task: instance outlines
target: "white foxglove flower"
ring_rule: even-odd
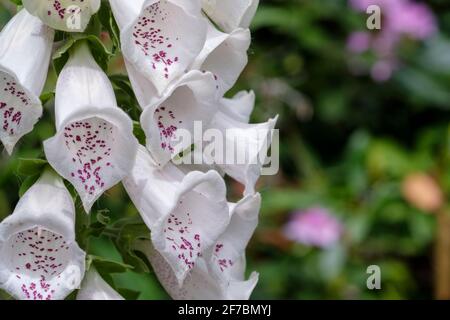
[[[79,286],[85,270],[85,254],[79,247],[75,240],[75,207],[70,194],[65,187],[61,179],[53,173],[46,172],[23,196],[19,201],[13,213],[0,224],[0,287],[17,299],[38,300],[56,300],[63,299]]]
[[[248,91],[242,91],[237,93],[234,97],[230,99],[226,98],[222,98],[220,105],[220,111],[232,117],[238,121],[246,123],[249,123],[251,114],[253,111],[255,103],[255,93],[252,91],[246,92]]]
[[[42,106],[39,98],[45,83],[49,66],[54,36],[54,31],[46,26],[38,19],[32,16],[26,10],[22,10],[9,21],[0,34],[0,139],[10,155],[15,145],[20,138],[31,131],[42,114]]]
[[[211,249],[209,254],[199,258],[195,266],[186,277],[184,283],[180,286],[175,275],[164,258],[152,245],[150,241],[140,241],[136,243],[136,250],[143,252],[149,260],[160,282],[172,298],[178,300],[248,300],[258,281],[258,274],[254,271],[248,280],[244,279],[245,269],[245,259],[244,250],[257,224],[260,202],[260,195],[255,195],[243,199],[241,202],[231,207],[232,215],[231,221],[226,230]]]
[[[45,153],[49,162],[58,173],[73,184],[80,195],[85,211],[89,212],[94,202],[107,190],[119,182],[128,175],[134,163],[138,144],[133,134],[133,127],[131,119],[117,105],[113,89],[108,78],[94,60],[87,45],[83,42],[75,50],[60,74],[57,82],[55,107],[57,134],[52,138],[44,142]]]
[[[147,150],[141,146],[138,152],[135,166],[132,171],[131,175],[124,180],[124,186],[147,226],[151,231],[151,237],[154,245],[167,262],[174,273],[177,280],[181,285],[190,270],[194,268],[199,257],[212,246],[225,229],[229,222],[229,211],[226,199],[226,190],[225,183],[220,175],[213,170],[206,173],[194,172],[184,175],[180,170],[170,163],[161,169],[154,164]]]
[[[225,139],[224,143],[218,146],[214,142],[209,146],[204,147],[204,158],[207,163],[213,163],[222,171],[244,185],[245,187],[244,195],[250,195],[255,193],[255,186],[261,174],[262,167],[265,163],[267,154],[272,142],[273,133],[278,117],[271,119],[265,123],[253,124],[248,124],[248,118],[252,108],[247,104],[252,101],[252,94],[240,93],[232,99],[222,99],[220,110],[215,116],[211,122],[210,127],[219,130]],[[217,159],[217,149],[222,147],[222,157]],[[209,154],[208,150],[213,150],[213,154]],[[239,106],[242,102],[246,105]]]
[[[124,298],[118,293],[107,283],[103,279],[95,269],[92,267],[87,273],[81,285],[81,289],[79,291],[77,295],[77,300],[124,300]]]
[[[251,38],[249,29],[235,29],[229,34],[218,31],[213,24],[208,22],[208,28],[207,39],[203,49],[192,65],[192,69],[212,72],[216,77],[220,95],[221,96],[233,87],[239,76],[247,64],[248,60],[247,52],[250,46]]]
[[[218,109],[218,102],[216,86],[214,77],[210,72],[191,71],[183,76],[175,85],[170,87],[164,96],[158,100],[147,98],[151,102],[144,110],[141,115],[140,120],[141,126],[145,133],[147,138],[146,144],[147,148],[159,165],[163,165],[181,152],[191,147],[191,143],[198,143],[187,138],[183,141],[178,141],[182,138],[176,133],[180,129],[190,132],[194,138],[194,127],[196,120],[204,126],[208,126]]]
[[[39,18],[47,25],[54,29],[69,32],[83,32],[86,28],[91,18],[99,9],[101,4],[101,0],[22,0],[24,7],[33,15]]]
[[[230,32],[240,27],[243,28],[248,28],[256,12],[260,0],[202,0],[202,7],[203,9],[210,19],[226,32]]]
[[[117,0],[110,0],[111,7],[121,32],[122,51],[127,61],[151,83],[152,89],[160,96],[172,81],[180,77],[188,68],[202,49],[206,38],[206,23],[201,14],[200,0],[135,0],[131,1]]]

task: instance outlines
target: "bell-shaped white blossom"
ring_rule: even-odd
[[[31,131],[42,114],[42,106],[39,98],[45,83],[49,66],[54,36],[54,31],[46,26],[38,19],[29,14],[26,10],[22,10],[9,21],[0,34],[0,139],[10,155],[15,145],[20,138]]]
[[[17,299],[40,300],[56,300],[63,299],[79,286],[85,271],[85,254],[79,247],[75,240],[75,207],[70,194],[64,185],[62,180],[53,173],[47,171],[23,196],[19,201],[13,213],[0,224],[0,287]]]
[[[44,142],[45,153],[49,162],[58,173],[73,184],[80,196],[85,210],[89,212],[94,202],[107,190],[119,182],[128,175],[134,163],[138,143],[133,134],[133,124],[127,114],[118,107],[112,86],[106,74],[102,71],[93,58],[86,43],[77,45],[69,60],[61,72],[57,81],[55,108],[57,132],[55,136]]]
[[[33,15],[39,18],[47,25],[54,29],[69,32],[83,32],[89,23],[91,18],[99,9],[101,4],[101,0],[22,0],[24,7]]]
[[[248,300],[258,281],[258,274],[254,271],[248,280],[245,280],[245,257],[244,250],[257,224],[261,197],[257,194],[243,199],[238,203],[230,206],[232,217],[229,225],[226,230],[219,238],[209,252],[199,259],[194,267],[189,273],[181,286],[172,270],[164,258],[153,246],[150,241],[140,241],[136,243],[136,250],[143,252],[149,260],[157,277],[170,296],[177,300]]]
[[[252,91],[239,91],[232,99],[226,98],[222,98],[220,105],[220,111],[226,114],[240,122],[249,123],[251,114],[253,111],[255,103],[255,93]]]
[[[278,117],[271,119],[264,123],[252,124],[248,124],[248,118],[252,108],[249,104],[254,102],[253,93],[240,93],[231,99],[222,99],[220,109],[216,114],[211,122],[210,127],[216,130],[220,133],[220,137],[215,139],[210,143],[205,145],[203,149],[203,158],[206,163],[214,164],[223,172],[244,185],[245,187],[244,195],[250,195],[255,193],[255,186],[262,172],[262,168],[265,164],[268,152],[272,142],[275,127]]]
[[[210,171],[206,173],[198,172],[192,172],[186,175],[169,162],[164,168],[156,166],[145,148],[141,147],[138,152],[136,163],[129,177],[124,180],[124,186],[147,226],[151,231],[151,237],[154,245],[167,262],[173,271],[177,281],[181,284],[190,270],[194,268],[199,257],[215,243],[218,237],[222,234],[229,222],[229,211],[226,199],[226,190],[225,183],[221,176],[215,171]]]
[[[174,85],[169,88],[164,97],[157,100],[147,95],[147,100],[151,102],[144,110],[141,115],[140,120],[141,126],[146,135],[146,144],[147,148],[159,165],[163,165],[181,152],[191,147],[191,144],[198,143],[201,137],[194,137],[194,129],[195,125],[208,126],[218,109],[218,99],[216,86],[214,76],[208,72],[192,71],[187,73]],[[190,133],[192,139],[184,139],[178,134],[179,130]]]
[[[251,41],[251,37],[249,29],[245,29],[239,28],[234,30],[230,33],[223,33],[217,30],[212,23],[208,22],[208,28],[207,39],[203,49],[192,65],[192,69],[212,72],[216,78],[220,96],[221,96],[233,87],[239,76],[247,64],[248,60],[247,52]]]
[[[77,295],[77,300],[124,300],[124,298],[118,293],[107,283],[105,281],[95,269],[94,267],[91,267],[87,273],[82,283]]]
[[[206,37],[206,23],[201,14],[200,0],[135,0],[131,1],[115,0],[110,0],[111,7],[121,32],[122,52],[127,61],[149,81],[150,85],[147,89],[154,91],[160,96],[170,83],[182,76],[203,48]]]
[[[259,0],[202,0],[202,8],[211,20],[226,32],[230,32],[240,27],[245,28],[249,27],[258,7]]]

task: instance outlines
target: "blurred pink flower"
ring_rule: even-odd
[[[355,32],[350,35],[347,41],[347,49],[352,52],[355,53],[362,53],[368,50],[370,46],[371,37],[369,33],[360,31],[361,32]]]
[[[356,54],[362,53],[371,49],[376,56],[378,61],[371,68],[371,74],[374,80],[379,81],[385,81],[390,79],[396,66],[396,51],[399,44],[403,38],[410,38],[414,40],[424,40],[434,35],[438,29],[436,19],[433,13],[427,5],[423,3],[419,3],[413,0],[349,0],[350,6],[357,11],[365,12],[370,5],[377,5],[381,8],[382,20],[381,30],[377,31],[373,31],[355,32],[350,35],[347,41],[347,47],[348,51]]]
[[[343,227],[341,223],[324,208],[311,208],[304,211],[299,211],[294,213],[284,229],[284,233],[286,237],[293,241],[307,245],[323,248],[328,248],[337,243],[342,235]]]

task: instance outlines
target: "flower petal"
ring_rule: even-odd
[[[194,69],[212,72],[217,78],[221,96],[226,92],[233,87],[239,76],[247,64],[248,60],[247,53],[251,40],[250,31],[247,29],[235,29],[229,34],[218,31],[212,23],[208,22],[208,28],[207,39],[204,48],[196,59],[192,67]],[[226,63],[223,62],[226,58]]]
[[[18,299],[41,300],[64,299],[68,294],[79,286],[85,269],[85,254],[75,241],[75,208],[71,197],[60,178],[47,171],[24,195],[19,201],[12,215],[6,218],[0,225],[0,287]]]
[[[221,100],[220,111],[243,123],[249,123],[251,114],[253,110],[255,103],[255,93],[252,91],[246,92],[248,91],[242,91],[237,93],[234,97],[230,99],[224,98]]]
[[[166,93],[164,97],[145,108],[141,116],[140,121],[147,138],[146,146],[158,164],[163,165],[181,152],[191,147],[191,143],[198,143],[198,141],[192,141],[188,139],[181,141],[177,132],[180,128],[193,134],[194,126],[196,121],[203,126],[207,126],[211,121],[218,107],[216,84],[213,76],[210,72],[204,73],[197,71],[191,71],[184,76]]]
[[[124,300],[124,298],[112,288],[109,284],[105,282],[95,269],[92,267],[87,273],[82,283],[81,288],[77,295],[77,300]]]
[[[197,260],[216,240],[228,224],[229,218],[225,184],[221,176],[216,171],[210,171],[206,173],[194,172],[185,175],[170,162],[162,169],[154,165],[153,161],[145,148],[141,147],[138,152],[135,166],[130,176],[124,180],[124,186],[143,219],[151,231],[151,236],[155,247],[168,262],[175,274],[178,282],[182,283],[190,270],[194,267]]]
[[[69,32],[83,32],[89,23],[92,15],[93,15],[100,9],[101,0],[22,0],[24,7],[33,15],[39,18],[47,25],[54,29]]]
[[[249,298],[258,280],[258,274],[253,272],[248,281],[232,280],[228,286],[223,285],[223,283],[217,281],[209,272],[204,258],[199,258],[196,265],[189,274],[181,287],[180,287],[176,277],[164,258],[158,251],[154,249],[150,241],[141,241],[136,244],[135,249],[144,253],[150,262],[157,277],[169,295],[176,300],[245,300]],[[240,261],[235,265],[241,268],[245,263],[245,259]]]
[[[219,279],[223,279],[228,286],[229,279],[236,279],[243,280],[242,276],[245,271],[234,268],[235,264],[245,255],[245,249],[257,226],[259,213],[261,204],[261,197],[259,193],[246,197],[237,203],[230,206],[232,215],[230,223],[225,232],[221,235],[212,249],[210,261],[210,267],[212,271]]]
[[[226,32],[230,32],[240,27],[243,28],[248,28],[255,14],[260,0],[226,0],[228,1],[220,0],[202,0],[202,6],[207,15],[220,27]]]
[[[42,114],[42,106],[39,98],[45,82],[49,65],[54,32],[48,28],[38,19],[31,16],[26,10],[22,10],[13,17],[0,34],[0,139],[10,155],[15,145],[20,138],[31,131]]]
[[[214,159],[217,154],[213,155],[206,153],[209,148],[205,148],[204,156],[209,163],[214,163],[219,167],[227,174],[245,186],[244,195],[250,195],[255,193],[255,185],[261,174],[262,167],[266,159],[267,153],[271,145],[273,134],[273,130],[276,124],[278,117],[271,119],[267,123],[253,124],[249,124],[245,122],[241,122],[233,117],[219,111],[212,121],[210,127],[220,130],[225,138],[224,149],[222,153],[224,159]],[[215,150],[215,148],[210,149]]]
[[[125,57],[136,69],[151,81],[160,96],[172,81],[179,78],[192,63],[203,47],[206,37],[206,23],[201,17],[200,8],[198,1],[184,0],[149,0],[145,1],[139,0],[132,4],[121,0],[110,0],[111,7],[121,29],[122,50]]]
[[[82,199],[85,210],[89,212],[94,202],[107,190],[122,180],[130,171],[134,163],[138,143],[133,134],[132,122],[126,113],[117,107],[113,89],[107,77],[94,61],[87,46],[83,45],[77,49],[62,71],[57,83],[55,109],[57,125],[57,134],[43,143],[48,161],[58,173],[73,184]]]

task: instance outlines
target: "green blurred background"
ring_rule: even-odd
[[[256,270],[260,273],[260,281],[252,297],[258,299],[385,299],[450,298],[450,124],[450,3],[446,0],[431,0],[426,2],[436,16],[439,31],[424,41],[405,40],[399,44],[396,53],[400,65],[389,80],[378,83],[363,69],[375,62],[376,57],[368,53],[356,56],[347,50],[347,39],[352,32],[365,29],[367,16],[352,9],[345,0],[262,0],[254,22],[249,64],[233,92],[244,89],[253,89],[257,95],[257,104],[252,118],[254,122],[262,122],[276,114],[280,114],[280,171],[277,176],[263,177],[258,188],[263,197],[260,224],[249,246],[247,254],[248,272]],[[18,199],[21,184],[27,177],[18,170],[19,158],[43,158],[42,141],[54,134],[53,101],[46,103],[44,116],[32,132],[20,141],[12,158],[3,151],[0,160],[0,220],[12,212]],[[293,213],[313,207],[324,207],[343,224],[343,233],[339,241],[331,247],[323,249],[293,242],[286,238],[283,229]],[[112,275],[115,286],[139,292],[139,299],[162,299],[169,298],[153,276],[127,271]],[[122,188],[118,186],[106,193],[95,206],[94,210],[108,209],[110,219],[138,214]],[[92,237],[89,247],[90,253],[118,261],[122,259],[109,239]],[[382,290],[367,290],[367,267],[374,264],[380,266],[382,273]],[[0,0],[0,23],[3,27],[15,10],[8,0]],[[229,180],[230,199],[238,200],[242,187]],[[120,58],[110,64],[110,75],[124,72]],[[51,71],[46,91],[53,91],[56,75]],[[353,72],[356,64],[363,72]]]

